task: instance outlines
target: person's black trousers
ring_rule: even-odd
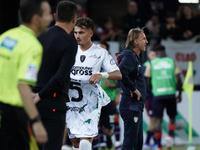
[[[65,127],[66,123],[65,121],[66,119],[66,97],[62,96],[58,96],[54,97],[53,96],[40,100],[40,101],[37,105],[43,124],[48,134],[48,142],[43,146],[39,146],[40,148],[40,150],[61,150],[63,137]]]
[[[25,112],[24,109],[24,108],[17,107],[6,104],[0,102],[0,150],[29,150],[29,143],[30,139],[28,131],[28,117]]]
[[[141,112],[134,111],[128,110],[120,110],[120,114],[124,122],[124,137],[122,150],[142,150],[143,142],[143,117]]]

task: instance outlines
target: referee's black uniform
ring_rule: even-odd
[[[43,123],[48,133],[48,142],[44,145],[45,149],[57,150],[61,148],[65,125],[66,109],[66,101],[69,101],[68,97],[68,93],[70,78],[70,71],[75,61],[75,57],[77,50],[78,45],[76,40],[63,29],[57,26],[53,26],[46,32],[40,35],[38,38],[42,45],[44,49],[43,54],[43,58],[40,70],[38,76],[38,80],[36,86],[33,90],[33,92],[38,93],[41,99],[37,104],[38,109],[40,113]]]
[[[142,114],[144,106],[144,103],[146,95],[146,85],[143,73],[142,63],[139,57],[133,50],[129,50],[127,47],[118,57],[119,65],[120,70],[122,74],[122,80],[120,81],[120,85],[122,89],[122,97],[120,103],[120,114],[124,122],[124,137],[128,138],[124,138],[122,150],[128,150],[132,149],[136,150],[140,150],[142,149],[143,141],[143,116]],[[139,101],[138,99],[137,101],[137,97],[136,93],[132,98],[130,92],[131,91],[135,91],[136,89],[139,90],[142,96]]]

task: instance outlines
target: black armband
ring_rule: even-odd
[[[34,119],[30,119],[30,124],[32,125],[36,122],[42,121],[41,120],[40,115],[37,115]]]

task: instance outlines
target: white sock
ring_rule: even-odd
[[[88,140],[82,139],[79,144],[79,150],[91,150],[92,146],[92,145]]]
[[[73,150],[79,150],[79,148],[74,148],[72,145]]]

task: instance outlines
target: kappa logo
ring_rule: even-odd
[[[138,117],[136,116],[133,118],[135,123],[137,123],[138,119]]]
[[[80,61],[83,63],[86,57],[85,55],[81,55],[80,57]]]

